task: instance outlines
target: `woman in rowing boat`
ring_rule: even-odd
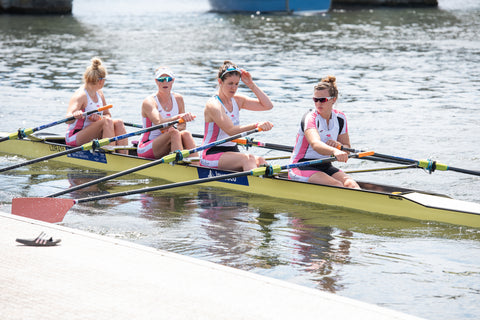
[[[205,132],[203,144],[207,144],[227,137],[233,135],[257,128],[263,131],[271,130],[273,126],[272,122],[264,121],[243,125],[240,124],[239,117],[239,110],[244,109],[255,111],[261,111],[273,109],[273,104],[267,95],[253,82],[251,74],[247,71],[239,68],[230,61],[225,61],[218,71],[218,91],[216,95],[208,100],[204,109],[205,127]],[[266,163],[264,158],[248,154],[240,153],[237,145],[233,142],[228,142],[223,144],[204,150],[200,156],[200,163],[204,166],[222,169],[247,171]],[[256,98],[252,98],[242,95],[236,93],[240,80],[255,94]]]
[[[68,122],[69,126],[66,135],[66,144],[74,147],[82,145],[96,139],[105,138],[109,138],[125,134],[126,130],[123,121],[119,119],[112,119],[108,109],[98,113],[94,113],[86,117],[82,114],[106,105],[106,101],[102,89],[105,83],[107,71],[100,58],[94,57],[91,61],[91,65],[87,67],[83,77],[84,83],[73,95],[70,100],[67,112],[67,117],[75,117],[74,121]],[[123,139],[112,143],[114,145],[126,146],[128,143],[128,139]],[[126,150],[121,150],[120,153],[126,153]]]
[[[146,128],[163,123],[181,119],[185,120],[176,127],[171,127],[162,131],[158,130],[151,131],[143,134],[137,150],[138,156],[153,159],[162,157],[173,151],[195,148],[195,142],[190,132],[186,130],[186,122],[194,120],[194,115],[189,112],[185,112],[185,105],[182,95],[171,91],[176,77],[169,67],[159,67],[155,72],[155,82],[158,88],[156,94],[148,96],[143,102],[142,109],[143,127]],[[194,153],[190,155],[191,158],[199,155]]]
[[[350,147],[350,142],[345,114],[332,108],[339,97],[335,76],[327,76],[320,81],[314,88],[313,100],[315,105],[315,110],[311,110],[304,115],[302,119],[291,158],[291,162],[295,163],[334,156],[338,161],[347,162],[349,156],[346,152],[341,150],[341,146]],[[289,170],[289,178],[293,180],[301,181],[352,188],[359,188],[358,184],[348,175],[334,166],[329,162],[316,165],[297,168]]]

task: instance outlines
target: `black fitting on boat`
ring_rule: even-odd
[[[248,152],[248,148],[253,146],[253,139],[249,137],[247,137],[245,138],[246,142],[245,147]]]
[[[93,152],[97,149],[101,148],[99,141],[96,139],[95,138],[92,142],[92,146],[91,151]]]
[[[429,173],[430,174],[436,170],[436,161],[428,160],[428,165],[426,169]]]
[[[22,139],[26,137],[27,137],[27,136],[24,131],[24,129],[20,128],[19,128],[17,132],[17,135],[18,139]]]
[[[265,170],[265,176],[270,177],[272,177],[274,173],[272,165],[266,165]]]
[[[176,150],[175,152],[176,154],[175,161],[178,162],[183,160],[183,155],[181,151],[182,150]]]

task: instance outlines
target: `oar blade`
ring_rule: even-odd
[[[51,223],[55,223],[62,222],[65,215],[71,207],[75,204],[75,200],[71,199],[33,197],[31,198],[14,198],[12,201],[12,214],[46,222]]]

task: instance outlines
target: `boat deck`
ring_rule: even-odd
[[[315,319],[420,319],[399,312],[313,289],[172,253],[138,245],[125,241],[32,220],[0,212],[2,262],[0,266],[0,318],[4,320],[19,319],[170,319]],[[58,245],[47,247],[25,246],[16,242],[17,238],[35,238],[42,231],[61,241]]]

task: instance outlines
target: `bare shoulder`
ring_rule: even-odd
[[[71,111],[79,110],[88,104],[87,96],[83,87],[84,86],[81,87],[75,91],[70,100],[69,105],[69,106],[74,109]]]
[[[183,96],[180,94],[176,92],[172,92],[172,93],[177,100],[182,99],[183,101]]]
[[[234,97],[235,100],[240,109],[244,107],[246,100],[247,102],[247,97],[243,95],[239,94],[236,94]]]

